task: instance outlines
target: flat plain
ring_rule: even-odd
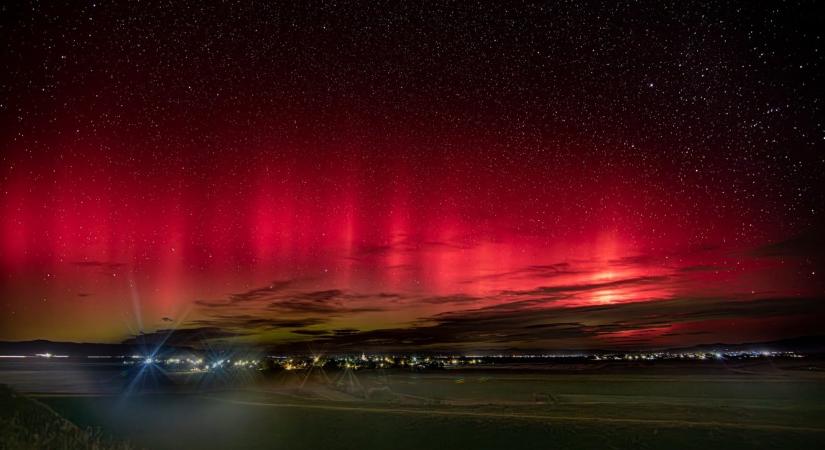
[[[817,362],[787,364],[777,363],[730,364],[585,367],[555,365],[549,370],[531,367],[413,372],[399,370],[375,371],[285,371],[265,376],[225,377],[221,383],[186,378],[163,388],[125,394],[75,392],[35,394],[36,398],[81,427],[95,427],[142,447],[153,449],[196,448],[346,448],[369,449],[402,448],[512,449],[545,448],[816,448],[825,437],[825,376]]]

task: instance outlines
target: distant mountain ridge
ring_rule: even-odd
[[[668,349],[671,351],[711,351],[715,350],[738,351],[796,351],[806,353],[821,353],[825,352],[825,336],[804,336],[779,340],[763,342],[732,344],[721,343],[705,344],[687,347]]]
[[[0,355],[31,355],[49,353],[53,355],[84,356],[109,356],[143,354],[149,349],[155,349],[147,345],[131,343],[127,344],[62,342],[45,340],[32,340],[28,341],[0,341]],[[168,347],[167,350],[191,350],[191,348],[177,347]]]

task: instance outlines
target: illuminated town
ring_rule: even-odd
[[[281,370],[307,370],[313,368],[348,370],[401,369],[416,370],[439,370],[477,368],[493,369],[528,364],[538,367],[544,365],[550,368],[554,364],[640,361],[730,361],[764,359],[797,359],[806,357],[803,353],[790,351],[720,351],[680,351],[648,352],[565,353],[462,355],[437,354],[429,355],[380,354],[342,355],[328,355],[324,356],[304,355],[291,356],[281,355],[206,358],[190,352],[183,355],[160,357],[153,355],[105,355],[75,356],[44,353],[29,355],[0,355],[0,359],[87,359],[97,361],[118,362],[125,366],[159,366],[171,371],[205,372],[238,369],[252,369],[264,371]]]

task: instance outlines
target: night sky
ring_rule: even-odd
[[[624,2],[612,6],[579,2],[527,3],[509,7],[463,2],[427,2],[426,6],[393,2],[124,2],[2,3],[0,98],[0,226],[0,338],[119,342],[136,334],[178,329],[172,341],[239,342],[294,348],[426,350],[637,348],[762,341],[821,333],[825,312],[823,209],[825,202],[825,122],[823,92],[825,8],[815,2]]]

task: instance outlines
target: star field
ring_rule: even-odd
[[[151,2],[13,3],[2,6],[3,75],[0,79],[1,198],[2,339],[47,338],[114,341],[162,328],[169,317],[180,327],[225,330],[219,337],[278,344],[315,340],[331,345],[494,347],[571,347],[756,340],[812,331],[822,312],[821,244],[825,129],[822,95],[824,10],[815,0],[780,3],[689,2],[522,3],[512,6],[471,3],[322,2],[268,3]]]

